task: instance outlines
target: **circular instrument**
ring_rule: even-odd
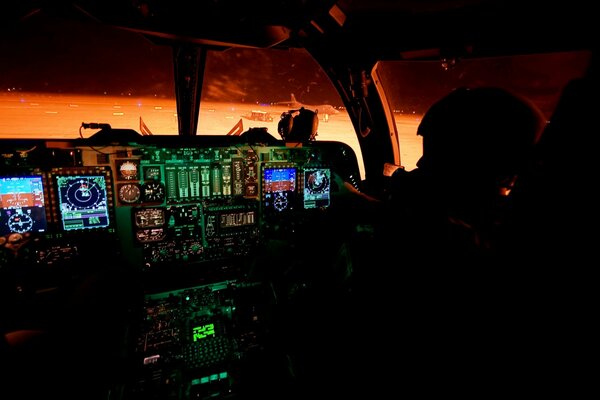
[[[118,192],[118,196],[119,200],[123,203],[129,204],[136,203],[140,200],[141,196],[141,190],[138,184],[132,183],[127,183],[120,186]]]
[[[8,220],[8,225],[11,232],[22,233],[28,232],[32,230],[33,226],[33,220],[28,214],[17,213],[10,216]]]
[[[160,203],[164,201],[165,197],[165,192],[164,185],[160,182],[150,181],[146,181],[142,186],[142,198],[144,202],[156,203]]]
[[[138,168],[137,164],[131,161],[126,161],[119,165],[119,172],[121,177],[126,180],[132,180],[137,178],[138,176]]]
[[[286,194],[283,192],[276,192],[273,201],[273,205],[274,207],[277,211],[281,211],[285,210],[288,206],[288,200]]]

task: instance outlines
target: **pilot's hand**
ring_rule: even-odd
[[[342,199],[364,199],[375,202],[381,201],[361,192],[350,183],[343,180],[341,176],[334,171],[332,171],[331,190],[332,196]]]
[[[348,182],[344,181],[340,175],[333,171],[332,170],[332,174],[331,189],[332,195],[340,196],[344,196],[353,194],[360,193],[355,187]]]

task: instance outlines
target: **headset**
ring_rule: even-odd
[[[281,118],[278,124],[278,132],[284,141],[289,142],[306,142],[314,140],[317,135],[318,121],[318,115],[317,111],[306,110],[303,106],[300,109],[287,111],[282,113]]]

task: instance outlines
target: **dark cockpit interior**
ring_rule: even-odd
[[[1,397],[130,400],[155,399],[340,398],[359,393],[369,398],[407,395],[395,380],[407,379],[406,388],[429,388],[422,393],[461,393],[463,382],[428,382],[431,352],[403,340],[404,333],[439,314],[413,316],[417,299],[403,296],[403,271],[429,267],[403,257],[402,251],[387,247],[383,257],[376,228],[388,209],[373,210],[370,199],[358,204],[346,196],[349,190],[371,198],[387,199],[393,171],[411,170],[422,151],[415,132],[405,136],[402,129],[417,126],[432,100],[460,85],[495,82],[529,94],[551,122],[565,85],[580,79],[598,86],[590,66],[597,58],[592,13],[581,3],[532,5],[514,1],[295,1],[271,0],[258,2],[154,0],[60,1],[25,1],[2,8],[0,62],[12,66],[0,81],[0,322]],[[39,65],[47,55],[32,55],[20,45],[22,30],[48,20],[124,32],[168,51],[169,81],[157,72],[146,86],[156,101],[163,101],[161,90],[172,91],[173,108],[155,102],[151,111],[169,121],[174,132],[162,132],[150,117],[133,127],[114,124],[131,109],[110,99],[77,126],[67,125],[89,100],[52,100],[68,111],[42,108],[50,96],[75,96],[55,87],[46,72],[26,77],[37,84],[35,100],[25,100],[29,88],[11,84],[24,78],[13,58]],[[543,264],[558,254],[538,255],[560,242],[554,234],[580,225],[549,222],[548,213],[560,200],[563,207],[581,203],[565,194],[546,203],[545,192],[537,186],[535,233],[543,232],[526,258],[535,271],[519,272],[519,289],[537,278]],[[118,61],[126,56],[116,51],[110,61],[109,39],[91,35],[88,43],[77,43],[77,58],[99,64],[91,80],[110,75],[122,86],[116,97],[134,98]],[[268,84],[273,74],[291,86],[305,66],[293,58],[300,48],[321,68],[300,93]],[[282,51],[292,74],[263,61],[264,50]],[[22,43],[51,44],[53,30],[45,26]],[[419,80],[416,73],[432,67],[451,75],[453,84],[430,77]],[[219,81],[213,80],[215,57],[229,60]],[[331,102],[318,80],[327,80],[338,98]],[[43,114],[43,124],[27,118],[21,107]],[[417,364],[403,365],[405,353],[424,355]],[[62,81],[79,83],[80,75],[69,68]],[[47,132],[36,130],[52,119],[65,119]],[[266,87],[255,89],[247,75],[260,76]],[[220,105],[219,100],[234,93],[243,100]],[[583,240],[558,253],[562,258],[588,241]],[[512,270],[513,255],[499,257]],[[248,109],[237,124],[239,103]],[[410,71],[406,78],[395,80],[396,71]],[[557,166],[552,177],[568,179]],[[366,354],[381,365],[360,361]],[[419,154],[409,162],[407,147]],[[453,369],[446,358],[438,369]],[[399,102],[392,93],[409,93]],[[571,152],[560,160],[576,162]],[[439,266],[450,267],[441,253]],[[509,387],[525,382],[521,375]],[[488,387],[483,395],[500,393]],[[127,107],[142,109],[142,101]]]
[[[336,142],[290,143],[274,140],[270,144],[246,142],[243,138],[165,138],[140,136],[136,142],[115,144],[82,139],[71,141],[29,140],[2,146],[2,154],[14,154],[5,163],[0,181],[1,207],[3,284],[8,285],[4,300],[10,307],[7,329],[66,330],[81,336],[82,354],[91,347],[122,346],[127,356],[110,361],[128,364],[127,377],[134,380],[123,388],[125,398],[201,398],[249,390],[244,382],[249,359],[261,359],[277,349],[264,349],[271,343],[269,318],[273,317],[277,298],[304,295],[332,269],[346,230],[341,208],[332,198],[333,172],[352,182],[360,174],[352,148]],[[127,316],[120,340],[111,341],[92,323],[112,324],[119,312]],[[72,302],[83,315],[59,315],[68,312],[66,302]],[[88,291],[79,299],[71,292],[80,285]],[[93,295],[102,297],[97,304],[86,304]],[[87,359],[107,368],[105,360]],[[275,360],[284,369],[284,359]],[[263,377],[265,386],[273,377]],[[252,378],[252,387],[262,379]]]

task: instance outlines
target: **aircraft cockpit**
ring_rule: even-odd
[[[584,247],[570,222],[571,210],[585,217],[581,191],[556,194],[554,178],[573,190],[578,182],[556,160],[580,166],[570,139],[555,139],[561,130],[589,131],[590,93],[597,91],[597,57],[591,10],[581,4],[533,6],[511,1],[312,1],[267,1],[260,5],[224,0],[197,2],[76,0],[53,2],[26,2],[6,8],[0,28],[0,336],[0,397],[130,400],[302,399],[316,397],[395,397],[417,388],[436,397],[482,389],[494,394],[498,385],[472,378],[468,371],[480,373],[490,367],[507,388],[544,381],[519,377],[514,365],[501,370],[491,354],[518,342],[520,372],[529,362],[548,372],[557,362],[526,349],[536,341],[528,330],[538,319],[549,326],[555,311],[566,326],[562,305],[547,288],[561,285],[541,264]],[[422,204],[435,203],[437,196],[411,197],[416,184],[391,193],[392,180],[419,170],[426,143],[420,126],[431,107],[446,94],[478,87],[498,87],[529,100],[547,123],[540,144],[523,175],[535,194],[501,217],[512,224],[514,215],[526,220],[506,242],[528,250],[527,269],[516,268],[516,250],[503,246],[499,263],[468,271],[461,259],[456,267],[448,254],[425,246],[438,232],[400,220],[388,200],[398,195],[410,220]],[[492,305],[500,307],[525,298],[525,306],[502,309],[500,316],[509,325],[479,326],[489,309],[468,319],[470,330],[459,342],[474,344],[491,329],[507,340],[483,344],[473,366],[452,335],[464,307],[451,308],[455,299],[469,297],[464,308],[485,303],[470,293],[489,293],[496,282],[508,282]],[[591,89],[579,104],[567,95],[574,83]],[[424,232],[424,242],[407,249],[411,227]],[[450,158],[446,170],[450,177],[462,161]],[[482,280],[479,272],[492,270],[494,279]],[[542,178],[534,174],[541,166],[552,171]],[[573,20],[578,21],[572,29],[556,29]],[[515,340],[517,330],[532,336]],[[529,193],[517,184],[513,193]],[[411,279],[426,276],[426,283]]]
[[[4,166],[0,182],[0,238],[3,281],[11,290],[4,294],[10,302],[14,319],[6,319],[18,329],[21,316],[31,318],[44,307],[63,308],[65,292],[99,275],[108,275],[102,279],[122,279],[121,274],[136,278],[121,300],[130,299],[139,308],[130,315],[133,337],[123,337],[139,375],[135,388],[125,387],[143,397],[154,391],[159,383],[175,379],[172,374],[187,374],[189,368],[202,372],[185,379],[185,390],[211,394],[240,390],[235,377],[240,363],[265,344],[258,331],[269,328],[263,321],[273,310],[277,296],[288,297],[299,283],[308,286],[332,263],[349,228],[343,219],[343,211],[333,198],[334,173],[356,183],[360,174],[356,157],[351,147],[339,142],[286,142],[278,139],[268,144],[247,142],[244,137],[209,138],[141,137],[134,143],[102,143],[97,140],[29,140],[3,145]],[[40,317],[38,329],[46,328]],[[155,381],[146,381],[149,374]]]

